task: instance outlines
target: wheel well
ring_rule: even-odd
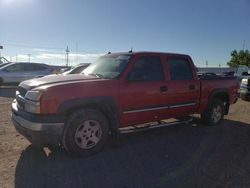
[[[65,115],[68,116],[70,116],[73,112],[83,109],[94,109],[100,111],[105,115],[105,109],[103,105],[101,104],[80,104],[82,105],[77,105],[70,108],[65,111]]]
[[[112,108],[109,104],[103,103],[91,103],[89,104],[83,104],[74,106],[68,109],[64,113],[67,118],[74,112],[84,109],[93,109],[101,112],[107,119],[108,120],[112,135],[114,135],[117,133],[118,129],[118,112],[113,109]]]
[[[221,99],[219,100],[223,101],[225,109],[225,115],[227,115],[229,111],[229,97],[228,93],[224,92],[219,92],[221,93],[216,93],[213,97],[213,99]]]

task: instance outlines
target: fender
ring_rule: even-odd
[[[96,108],[102,112],[108,119],[110,123],[113,137],[114,136],[117,137],[117,136],[119,125],[118,109],[117,104],[114,98],[110,96],[100,96],[96,97],[87,97],[75,99],[70,100],[66,101],[59,106],[58,113],[63,114],[69,114],[71,111],[81,109],[85,107],[88,108]]]

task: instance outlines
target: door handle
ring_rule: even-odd
[[[190,86],[189,84],[189,89],[191,90],[195,90],[195,85],[191,84]]]
[[[166,86],[161,86],[160,89],[161,92],[165,92],[168,91],[168,87]]]

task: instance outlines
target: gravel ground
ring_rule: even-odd
[[[109,145],[99,154],[86,158],[77,158],[71,156],[59,148],[48,148],[40,149],[31,145],[26,139],[16,132],[10,120],[10,106],[12,99],[0,96],[0,187],[12,187],[23,188],[32,187],[36,188],[43,187],[105,187],[109,188],[130,187],[211,187],[250,187],[250,103],[239,100],[236,104],[231,106],[230,113],[220,126],[214,127],[205,126],[200,123],[167,127],[145,132],[131,134],[122,136],[118,147],[114,148]]]

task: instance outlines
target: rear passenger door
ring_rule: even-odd
[[[169,105],[171,114],[175,117],[183,116],[191,114],[195,112],[198,106],[199,102],[198,102],[200,91],[199,81],[197,80],[196,75],[193,69],[192,70],[193,64],[190,59],[186,57],[170,56],[171,57],[167,57],[166,62],[168,69],[168,82],[167,80],[168,91]]]

